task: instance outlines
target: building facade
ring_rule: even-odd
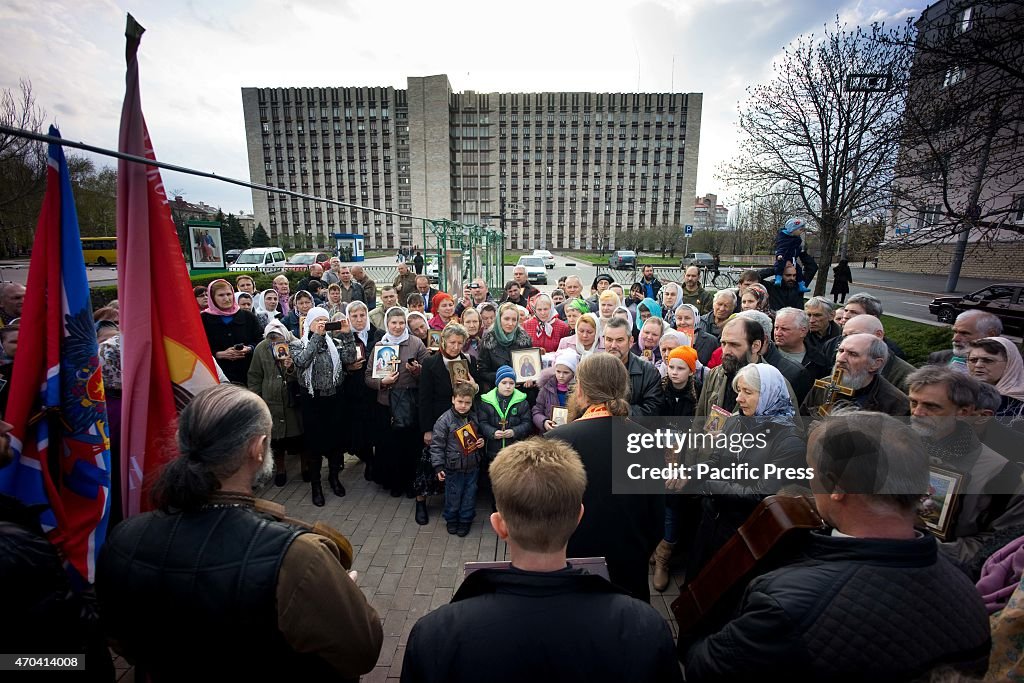
[[[978,3],[965,0],[940,0],[927,7],[916,22],[918,37],[909,85],[907,110],[894,195],[894,210],[879,261],[879,268],[936,274],[948,274],[957,240],[966,232],[968,240],[961,274],[966,276],[1019,279],[1024,252],[1024,140],[1024,101],[1020,98],[1024,52],[1020,47],[1020,26],[1024,24],[1024,5],[1007,0]]]
[[[719,203],[717,195],[713,194],[707,194],[703,197],[697,197],[695,201],[693,223],[695,230],[708,229],[718,230],[727,228],[729,211],[727,207]]]
[[[255,221],[262,222],[275,245],[328,245],[332,233],[362,233],[370,250],[422,246],[422,216],[502,228],[508,249],[615,249],[616,235],[657,225],[685,225],[693,220],[702,95],[698,93],[454,93],[446,75],[408,78],[407,88],[242,88],[242,95],[251,182],[393,212],[398,216],[340,207],[266,191],[253,191]]]

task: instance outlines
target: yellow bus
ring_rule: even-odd
[[[116,265],[117,255],[117,250],[116,237],[81,237],[84,260],[86,264],[107,265]]]

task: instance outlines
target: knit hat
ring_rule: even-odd
[[[799,218],[794,217],[787,220],[782,230],[786,235],[791,235],[798,230],[807,230],[807,225],[805,221]]]
[[[561,365],[568,368],[575,374],[577,367],[579,361],[579,357],[576,351],[570,348],[565,348],[556,355],[553,366]]]
[[[496,371],[495,385],[499,384],[502,380],[507,378],[515,381],[515,373],[511,367],[507,365],[503,365]]]
[[[697,352],[692,346],[679,346],[668,353],[668,363],[673,359],[679,359],[684,361],[688,366],[691,373],[695,371],[697,359]]]

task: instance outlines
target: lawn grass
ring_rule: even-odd
[[[881,318],[885,331],[885,335],[901,347],[906,355],[906,360],[913,365],[920,366],[926,362],[928,355],[932,352],[951,348],[952,332],[950,327],[940,327],[912,321],[882,314]]]

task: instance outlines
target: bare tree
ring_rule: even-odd
[[[744,189],[747,196],[775,196],[796,201],[802,212],[817,225],[821,247],[820,272],[828,272],[843,226],[851,216],[888,204],[897,149],[894,143],[903,105],[903,91],[899,78],[908,71],[910,50],[896,40],[911,29],[887,29],[881,24],[848,29],[837,21],[819,38],[812,35],[802,36],[786,47],[774,68],[775,75],[770,82],[748,88],[748,98],[739,110],[740,154],[720,168],[719,177],[727,183]],[[870,73],[885,80],[886,88],[877,92],[850,92],[847,78]],[[824,293],[825,277],[816,280],[815,293]],[[882,41],[882,35],[892,35],[894,40]]]
[[[909,86],[897,178],[894,187],[894,224],[900,228],[890,246],[915,248],[927,244],[957,242],[946,290],[955,290],[968,240],[984,243],[1018,239],[1024,234],[1024,71],[1024,7],[1015,0],[950,0],[930,6],[919,20],[910,46],[916,51]]]
[[[33,233],[40,207],[45,183],[46,149],[44,145],[13,134],[0,133],[0,230],[2,237],[0,249],[8,253],[27,245]],[[45,114],[35,103],[30,80],[21,80],[18,92],[7,88],[0,92],[0,124],[39,133],[44,123]]]

